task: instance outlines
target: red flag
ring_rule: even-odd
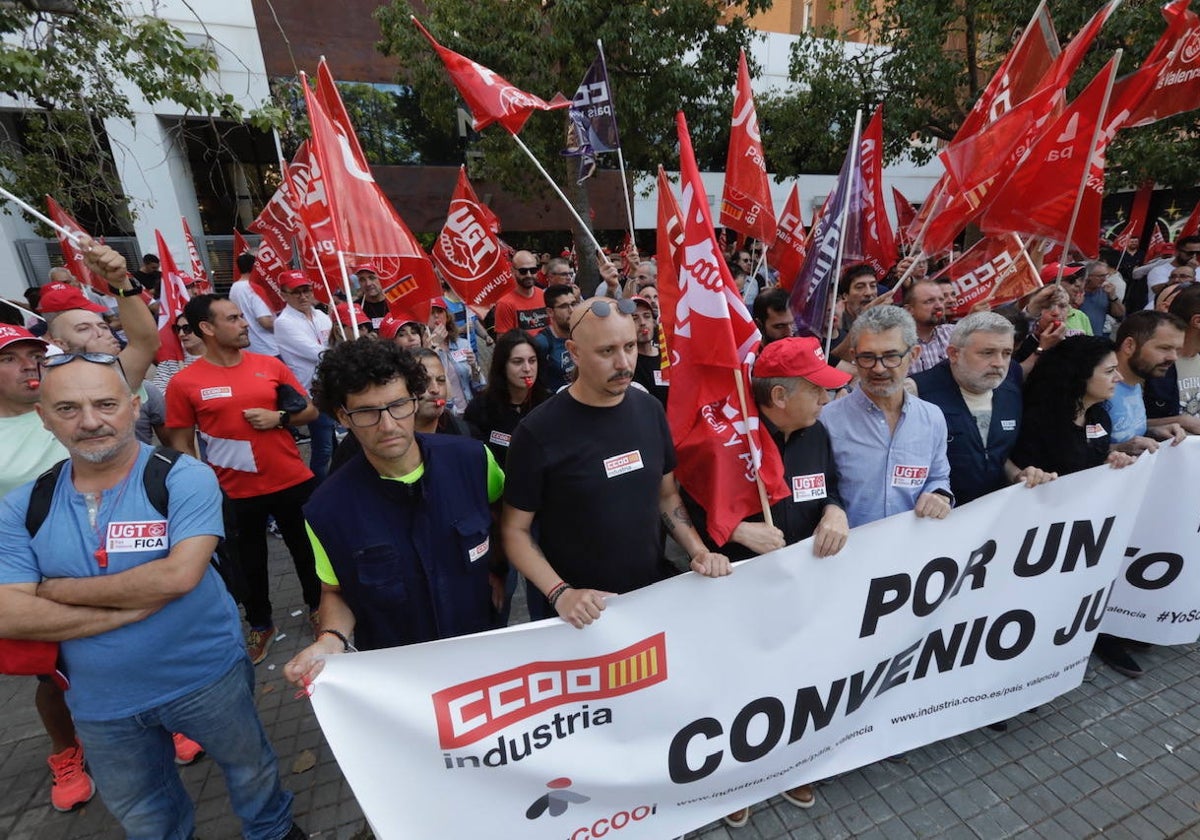
[[[1162,119],[1200,107],[1200,17],[1188,9],[1189,0],[1172,0],[1161,9],[1167,24],[1166,29],[1138,71],[1118,81],[1114,87],[1113,99],[1123,100],[1127,97],[1124,90],[1127,85],[1146,89],[1129,98],[1132,104],[1130,118],[1123,128],[1147,125]]]
[[[378,268],[382,287],[390,309],[400,314],[414,313],[421,317],[428,317],[431,300],[442,292],[434,275],[431,262],[381,190],[369,171],[358,166],[344,133],[346,129],[333,123],[313,94],[302,74],[303,85],[312,133],[310,150],[323,182],[323,192],[332,220],[333,237],[339,250],[346,254],[369,260]]]
[[[232,275],[235,282],[241,279],[242,276],[237,264],[237,258],[243,254],[250,252],[250,247],[239,230],[233,230],[232,267]]]
[[[743,49],[739,55],[738,75],[719,223],[765,243],[774,241],[776,226],[769,184],[746,58]]]
[[[860,209],[861,254],[847,254],[848,259],[865,262],[872,266],[877,276],[884,277],[899,257],[893,230],[884,205],[883,190],[883,140],[882,103],[877,108],[860,141],[860,154],[859,163],[862,180],[862,192]]]
[[[779,285],[789,292],[802,267],[806,250],[806,233],[802,220],[798,185],[794,184],[786,200],[778,222],[775,240],[768,252],[768,264],[775,266],[779,273]]]
[[[463,165],[460,169],[458,181],[449,206],[446,222],[432,248],[432,257],[446,281],[459,297],[468,305],[486,308],[515,287],[510,262],[494,232],[489,229],[488,220],[475,197]]]
[[[677,114],[681,158],[683,239],[677,286],[678,301],[671,346],[672,358],[672,393],[668,405],[668,419],[677,449],[676,475],[682,485],[708,513],[708,532],[715,542],[722,545],[741,521],[762,509],[755,476],[760,475],[772,502],[787,496],[778,449],[768,440],[764,446],[753,398],[747,396],[744,413],[735,386],[736,370],[747,380],[751,351],[761,338],[741,300],[716,240],[702,179],[695,161],[684,115]]]
[[[155,234],[162,278],[161,283],[159,301],[158,330],[160,338],[160,345],[155,358],[156,362],[167,360],[183,361],[185,357],[184,351],[173,326],[190,296],[187,291],[185,275],[179,270],[170,251],[165,242],[160,231],[156,230]]]
[[[1146,251],[1145,262],[1149,262],[1164,256],[1168,256],[1173,250],[1171,244],[1164,238],[1161,227],[1157,222],[1152,225],[1152,232],[1150,241]],[[1181,231],[1176,237],[1176,241],[1185,234]]]
[[[913,242],[909,229],[917,217],[917,212],[909,200],[896,188],[892,187],[893,204],[897,218],[896,233],[899,244],[906,252]]]
[[[980,218],[981,229],[988,234],[1014,232],[1041,236],[1073,246],[1086,255],[1095,256],[1100,239],[1099,222],[1104,180],[1103,172],[1106,147],[1126,111],[1114,117],[1110,108],[1106,120],[1102,111],[1116,67],[1115,58],[1110,60],[1075,100],[1035,143],[1006,182],[994,192],[990,205]],[[1070,244],[1065,242],[1077,199],[1080,203]],[[1102,120],[1105,125],[1092,149],[1097,122]],[[1080,196],[1080,186],[1086,171],[1088,181]]]
[[[1024,255],[1021,241],[1013,234],[981,238],[960,257],[936,275],[934,281],[946,278],[952,281],[957,294],[958,305],[955,311],[956,317],[964,317],[979,303],[986,302],[993,308],[1018,299],[1042,286],[1040,278],[1029,259]]]
[[[478,132],[497,121],[514,135],[519,133],[534,110],[552,110],[567,107],[572,103],[558,92],[549,103],[516,87],[489,69],[439,44],[418,20],[412,15],[413,22],[437,52],[458,91],[465,101],[473,117],[473,127]]]
[[[255,266],[250,278],[251,283],[273,311],[280,312],[285,304],[278,283],[278,276],[285,271],[292,270],[293,241],[301,229],[300,219],[290,196],[290,188],[285,178],[259,215],[249,226],[249,230],[260,235],[261,239],[257,252]]]
[[[311,153],[309,143],[301,143],[293,162],[284,166],[284,182],[288,187],[288,194],[299,216],[299,225],[296,236],[301,264],[312,285],[317,298],[328,304],[334,303],[328,285],[341,286],[342,271],[334,229],[332,214],[327,197],[326,187],[318,165]]]
[[[1183,237],[1196,235],[1200,230],[1200,203],[1199,201],[1180,229],[1176,237],[1177,239]],[[1155,225],[1156,232],[1158,226]]]
[[[317,75],[316,96],[333,122],[340,127],[351,154],[360,169],[369,171],[369,164],[350,120],[331,72],[323,55],[319,62]]]
[[[1128,223],[1123,230],[1112,242],[1112,248],[1123,251],[1127,248],[1130,238],[1135,236],[1141,238],[1146,222],[1149,205],[1153,190],[1153,181],[1147,181],[1140,186],[1134,198]]]
[[[211,293],[213,289],[207,272],[197,246],[191,232],[186,217],[181,218],[185,241],[190,261],[190,275],[200,282],[200,293]]]
[[[109,296],[108,283],[91,272],[85,265],[83,255],[69,238],[56,230],[56,234],[65,265],[81,286],[90,287],[99,294]],[[46,199],[51,220],[78,235],[87,235],[75,220],[51,197],[47,194]]]
[[[660,323],[664,329],[669,348],[673,339],[677,307],[680,296],[678,278],[678,269],[683,241],[683,227],[679,206],[662,165],[658,168],[657,189],[656,263],[657,271],[657,282],[660,298]]]

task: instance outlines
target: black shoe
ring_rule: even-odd
[[[1121,642],[1115,637],[1105,634],[1099,634],[1095,644],[1094,651],[1101,661],[1118,672],[1130,678],[1137,678],[1143,675],[1144,671],[1140,666],[1125,649]]]
[[[281,840],[308,840],[308,833],[302,830],[297,824],[293,822],[289,831]]]
[[[995,722],[987,725],[987,728],[996,732],[1005,732],[1009,729],[1007,720]]]

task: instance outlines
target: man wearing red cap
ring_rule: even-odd
[[[274,334],[280,357],[307,391],[310,387],[318,359],[327,348],[332,322],[328,315],[315,307],[312,283],[304,271],[283,271],[277,279],[286,304],[275,319]],[[308,424],[311,443],[309,464],[319,484],[326,476],[333,449],[336,422],[329,415],[321,414]]]
[[[360,301],[362,309],[371,320],[373,327],[378,330],[383,320],[389,313],[389,304],[383,292],[378,270],[372,263],[362,263],[354,266],[353,271],[357,278],[362,296]]]
[[[357,325],[360,336],[366,334],[375,332],[372,320],[357,304],[342,302],[337,304],[336,309],[338,320],[343,328],[346,339],[351,339],[353,335],[353,325]]]

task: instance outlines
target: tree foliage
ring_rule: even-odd
[[[866,47],[845,46],[831,29],[807,33],[792,47],[789,72],[800,88],[793,94],[772,96],[760,105],[766,154],[774,170],[782,174],[837,170],[848,144],[856,108],[868,115],[878,102],[884,102],[887,152],[892,159],[906,152],[919,162],[930,160],[936,150],[935,140],[949,141],[1034,12],[1038,0],[846,0],[861,29],[870,35]],[[1166,186],[1189,186],[1200,176],[1200,110],[1151,125],[1119,132],[1109,151],[1109,189],[1129,187],[1151,177]],[[1164,29],[1158,2],[1126,0],[1106,26],[1073,80],[1069,92],[1076,95],[1118,47],[1124,49],[1121,73],[1133,72]],[[1089,19],[1100,4],[1056,2],[1049,6],[1062,43]]]
[[[120,80],[127,79],[150,103],[175,102],[188,113],[239,123],[250,117],[260,126],[270,125],[276,113],[269,107],[248,114],[232,95],[213,89],[212,80],[218,68],[216,55],[211,49],[189,45],[182,31],[159,17],[132,17],[118,0],[28,0],[0,4],[0,90],[26,109],[18,118],[0,125],[5,135],[0,146],[0,165],[16,193],[40,206],[43,194],[54,194],[64,206],[91,208],[98,217],[120,220],[128,213],[102,126],[105,119],[133,119],[133,107]]]

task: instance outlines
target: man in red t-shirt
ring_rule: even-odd
[[[266,536],[267,516],[273,516],[293,559],[314,627],[321,593],[311,546],[306,534],[301,508],[317,484],[286,427],[310,423],[318,414],[295,375],[277,358],[244,352],[249,343],[247,322],[236,304],[223,297],[202,294],[188,301],[183,312],[194,334],[204,340],[205,354],[173,377],[166,392],[168,442],[174,448],[197,457],[194,429],[198,428],[205,450],[205,460],[212,466],[229,503],[232,523],[227,523],[227,535],[246,577],[245,609],[250,629],[247,638],[248,653],[255,664],[264,660],[277,632],[271,616]],[[304,410],[290,413],[279,409],[279,387],[288,386],[304,400]]]
[[[497,301],[495,307],[494,329],[497,337],[513,329],[520,329],[534,335],[546,326],[548,317],[541,292],[534,286],[539,268],[537,259],[531,252],[522,250],[513,255],[511,263],[517,286]]]

